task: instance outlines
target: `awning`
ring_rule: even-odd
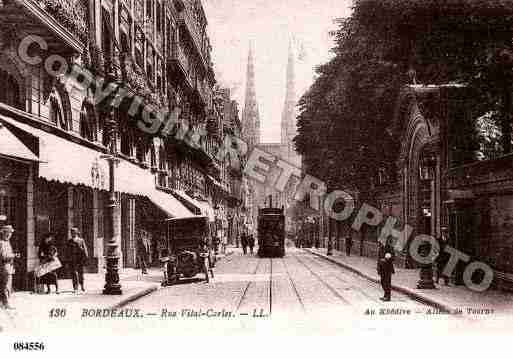
[[[15,159],[29,161],[34,162],[38,162],[39,158],[16,137],[7,127],[0,122],[0,155]],[[4,120],[2,116],[0,116],[0,120]]]
[[[191,212],[176,199],[172,195],[155,189],[153,191],[146,195],[151,202],[152,202],[163,211],[168,214],[169,218],[185,218],[192,217],[195,215]]]
[[[0,115],[0,119],[38,138],[39,142],[39,160],[42,162],[39,167],[39,176],[48,180],[77,185],[83,185],[102,190],[109,190],[109,173],[108,164],[104,153],[81,145],[7,117]],[[155,178],[151,172],[125,160],[121,160],[116,164],[115,175],[115,191],[136,195],[145,195],[155,190]]]
[[[101,158],[102,153],[59,137],[55,135],[17,121],[11,118],[0,115],[2,120],[38,138],[39,142],[39,158],[42,162],[39,167],[39,176],[48,180],[52,180],[77,185],[83,185],[94,188],[108,190],[109,180],[109,174],[107,161]]]
[[[115,185],[116,191],[137,195],[144,195],[156,191],[155,184],[155,177],[150,171],[122,159],[117,165],[115,174],[116,180]]]
[[[213,208],[212,208],[208,202],[204,201],[198,201],[201,207],[200,207],[202,214],[208,217],[210,222],[214,222],[215,220],[215,216]]]
[[[194,207],[198,208],[201,213],[201,215],[206,216],[208,217],[210,222],[211,222],[215,221],[215,217],[214,212],[212,208],[208,202],[194,199],[181,190],[176,190],[175,192],[186,201],[193,205]]]

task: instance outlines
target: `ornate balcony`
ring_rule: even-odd
[[[191,65],[185,53],[179,44],[175,42],[172,46],[172,53],[168,60],[170,67],[171,71],[176,74],[180,74],[186,81],[189,87],[192,88],[194,87],[191,79],[189,75],[191,69]]]
[[[123,82],[130,87],[131,90],[135,92],[135,93],[144,97],[149,96],[151,93],[148,83],[147,77],[144,71],[138,66],[133,58],[128,54],[125,53],[121,55],[121,70]]]
[[[207,72],[208,70],[208,65],[202,44],[200,32],[195,23],[189,13],[189,11],[186,6],[185,9],[180,12],[180,16],[179,23],[182,28],[186,30],[190,37],[198,55],[200,62],[204,67]]]
[[[56,49],[63,50],[62,44],[76,52],[82,53],[84,49],[88,34],[88,26],[87,21],[88,17],[87,4],[87,0],[2,0],[0,3],[0,23],[12,26],[19,29],[20,27],[34,35],[42,36],[48,43],[51,50]]]
[[[82,40],[87,39],[88,26],[87,25],[87,14],[86,1],[82,0],[37,0],[40,6],[54,16],[58,21]]]

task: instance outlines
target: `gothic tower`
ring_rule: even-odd
[[[290,162],[296,165],[300,166],[300,158],[295,149],[293,139],[297,134],[296,119],[297,115],[296,106],[295,77],[295,61],[292,40],[289,44],[289,52],[286,79],[286,93],[284,106],[282,114],[281,125],[281,143],[287,159]]]
[[[255,70],[252,43],[250,43],[248,58],[246,83],[245,104],[242,117],[243,133],[243,137],[248,146],[248,151],[249,151],[260,143],[260,123],[258,105],[256,97]]]

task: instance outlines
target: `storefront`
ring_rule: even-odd
[[[34,240],[33,225],[33,214],[31,207],[33,200],[33,170],[35,165],[39,160],[32,150],[27,147],[15,134],[15,130],[7,126],[4,122],[0,121],[0,171],[0,224],[10,224],[16,229],[11,241],[14,251],[21,256],[15,262],[16,272],[13,279],[13,290],[24,290],[27,286],[27,270],[30,261],[34,255],[31,244]]]
[[[80,230],[88,248],[90,256],[86,270],[90,272],[97,272],[104,268],[104,255],[106,248],[106,229],[108,225],[105,210],[109,196],[108,190],[109,178],[108,164],[104,157],[106,149],[92,144],[82,143],[80,139],[69,133],[59,136],[28,125],[12,118],[1,115],[0,119],[16,133],[15,138],[21,138],[31,145],[31,149],[25,148],[24,154],[33,158],[15,166],[9,162],[3,161],[0,168],[2,173],[10,173],[9,178],[17,178],[16,182],[11,180],[1,185],[3,203],[15,203],[19,208],[12,210],[11,205],[3,204],[5,212],[9,211],[9,221],[16,220],[20,250],[27,254],[23,260],[25,265],[18,275],[26,281],[37,264],[37,246],[43,235],[49,232],[54,234],[58,245],[62,246],[69,237],[70,229],[76,227]],[[138,236],[142,230],[152,231],[156,239],[160,235],[157,224],[166,218],[193,215],[170,194],[158,192],[155,187],[155,176],[149,171],[125,160],[120,160],[116,167],[116,177],[115,186],[120,206],[115,214],[116,233],[120,235],[119,240],[123,267],[136,267],[136,249]],[[39,161],[39,165],[34,167],[32,180],[30,161]]]

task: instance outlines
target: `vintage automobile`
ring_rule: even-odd
[[[164,268],[164,280],[162,284],[166,286],[172,285],[178,282],[181,277],[188,278],[192,278],[203,272],[208,283],[214,276],[212,269],[215,263],[215,259],[212,250],[212,237],[211,237],[208,217],[200,216],[195,217],[171,219],[167,220],[167,249],[168,255],[163,262]]]

